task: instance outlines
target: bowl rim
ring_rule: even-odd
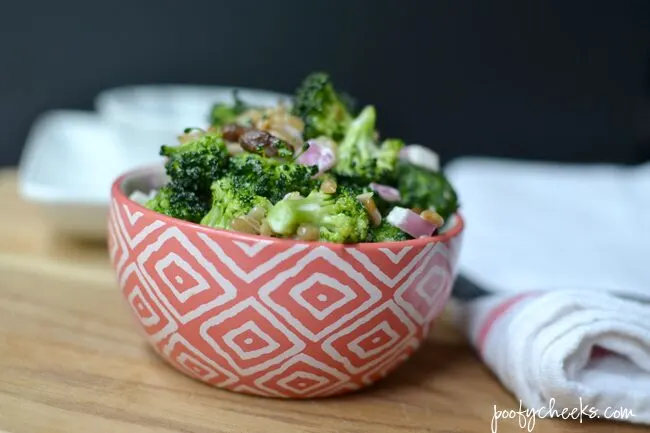
[[[460,212],[454,212],[455,224],[444,233],[429,237],[419,238],[403,241],[379,242],[366,242],[342,244],[328,242],[304,241],[249,234],[210,227],[172,217],[153,211],[130,199],[123,189],[123,184],[130,179],[164,173],[164,167],[160,165],[151,165],[128,170],[116,178],[111,185],[111,202],[117,198],[123,201],[127,201],[140,212],[144,215],[159,219],[172,226],[178,226],[206,233],[212,233],[234,240],[248,242],[255,242],[264,241],[288,247],[295,245],[305,245],[313,247],[323,246],[330,248],[369,248],[373,249],[388,248],[422,247],[431,244],[450,241],[463,233],[465,228],[465,222]]]

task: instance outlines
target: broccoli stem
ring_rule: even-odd
[[[318,191],[312,191],[306,198],[288,198],[276,203],[267,215],[267,222],[273,232],[286,236],[295,234],[301,224],[308,224],[318,227],[320,240],[336,243],[349,243],[358,242],[367,238],[369,223],[368,216],[364,208],[354,195],[345,190],[340,193],[334,194],[329,194]]]
[[[396,175],[395,167],[399,157],[399,153],[404,144],[402,140],[396,139],[385,140],[379,145],[376,135],[376,109],[372,106],[366,106],[356,118],[352,121],[342,142],[338,147],[338,161],[334,169],[337,174],[354,180],[359,185],[367,184],[372,182],[393,184]]]
[[[355,160],[360,161],[367,161],[371,159],[378,150],[374,140],[376,117],[376,109],[372,106],[367,106],[361,112],[351,123],[345,136],[339,147],[339,159],[342,165],[343,171],[354,171]]]
[[[272,208],[267,217],[267,221],[274,232],[283,235],[290,235],[295,233],[299,225],[304,223],[319,224],[321,219],[321,214],[327,212],[323,200],[311,198],[285,199],[280,201]]]

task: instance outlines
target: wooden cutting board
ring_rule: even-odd
[[[445,317],[431,337],[408,363],[376,386],[349,396],[318,401],[287,401],[250,397],[212,388],[174,372],[147,348],[135,327],[115,284],[104,245],[87,245],[52,236],[35,207],[18,200],[15,171],[0,171],[0,428],[12,433],[87,432],[197,432],[277,433],[346,432],[368,433],[437,432],[490,432],[494,409],[519,409],[519,403],[502,387]],[[554,421],[542,419],[535,422],[534,432],[640,432],[648,429],[627,424],[601,421]],[[498,422],[498,432],[523,432],[516,419]]]

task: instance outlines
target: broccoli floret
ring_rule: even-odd
[[[334,171],[342,176],[356,179],[361,184],[373,182],[393,184],[396,176],[395,168],[399,158],[399,154],[404,145],[403,141],[396,139],[386,139],[378,146],[375,133],[376,117],[376,109],[372,106],[367,106],[361,112],[351,123],[343,140],[338,147],[338,160]]]
[[[338,147],[337,152],[337,164],[335,168],[336,173],[346,177],[357,178],[366,178],[373,174],[376,163],[374,157],[377,152],[377,147],[375,141],[375,132],[376,112],[373,106],[367,106],[362,111],[352,122],[343,140]],[[366,179],[365,180],[371,181],[374,179]]]
[[[230,172],[237,187],[250,190],[254,194],[266,197],[274,203],[282,199],[288,192],[299,192],[303,197],[316,188],[318,182],[312,178],[318,171],[317,166],[306,166],[290,161],[284,161],[250,153],[242,153],[231,158],[230,163]]]
[[[376,227],[370,228],[369,235],[368,242],[383,242],[404,241],[408,240],[413,239],[412,237],[398,228],[390,224],[384,219],[380,225]]]
[[[339,189],[343,187],[355,195],[358,195],[372,191],[369,186],[369,183],[364,181],[359,181],[359,179],[354,177],[345,176],[337,173],[330,172],[327,174],[334,178],[337,184]]]
[[[210,186],[213,180],[219,178],[227,168],[229,157],[225,143],[219,134],[202,132],[193,137],[188,135],[191,130],[187,129],[185,135],[191,139],[183,144],[172,146],[162,145],[160,151],[160,155],[166,157],[165,169],[170,181],[166,186],[161,189],[155,197],[145,204],[148,208],[168,216],[188,221],[198,223],[210,208],[211,200]]]
[[[397,173],[396,172],[396,166],[399,160],[400,152],[404,146],[404,142],[399,139],[386,139],[381,144],[376,155],[376,178],[380,181],[391,184],[395,181]]]
[[[232,178],[227,176],[215,181],[212,185],[212,207],[201,221],[202,225],[229,230],[231,229],[231,223],[234,218],[248,214],[253,208],[258,206],[268,211],[272,207],[272,203],[268,199],[254,194],[248,189],[238,188]]]
[[[343,137],[352,118],[350,110],[351,106],[351,98],[338,94],[333,85],[328,74],[321,72],[314,72],[306,77],[296,91],[291,113],[303,120],[305,126],[303,135],[306,140],[323,135],[338,141]]]
[[[162,145],[160,151],[160,155],[168,158],[165,166],[167,174],[175,184],[183,190],[195,192],[200,195],[207,195],[213,181],[224,174],[228,166],[229,156],[225,142],[220,135],[211,133],[200,136],[186,143],[174,146]]]
[[[319,228],[320,241],[337,243],[355,243],[365,241],[367,237],[370,223],[365,209],[355,197],[344,190],[333,194],[328,194],[317,191],[313,191],[305,198],[291,198],[285,199],[275,204],[268,214],[267,221],[274,232],[285,236],[294,235],[301,224],[312,224]]]
[[[209,197],[200,196],[195,192],[184,190],[173,182],[159,189],[156,195],[145,203],[145,207],[159,213],[175,218],[195,223],[198,223],[209,210]]]
[[[398,186],[402,199],[403,204],[407,207],[434,210],[446,220],[450,216],[458,209],[459,205],[456,191],[442,172],[433,172],[406,162],[400,161],[398,164]]]
[[[237,117],[250,108],[250,107],[239,98],[237,91],[233,91],[233,97],[234,103],[217,103],[213,105],[209,117],[209,121],[212,126],[222,126],[226,124],[233,123],[236,121]]]
[[[364,194],[373,192],[368,183],[366,182],[359,182],[359,179],[340,175],[334,175],[330,173],[327,174],[336,180],[338,191],[345,191],[355,197]],[[382,216],[388,215],[387,214],[395,203],[387,201],[377,194],[373,194],[373,200],[377,208]]]

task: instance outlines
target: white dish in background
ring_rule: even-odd
[[[162,144],[174,144],[185,127],[207,127],[209,113],[213,104],[219,102],[233,102],[233,90],[237,89],[242,100],[256,106],[275,106],[280,99],[290,104],[290,96],[263,90],[217,86],[167,85],[143,85],[109,89],[99,94],[95,100],[96,112],[57,110],[42,114],[33,123],[19,163],[19,192],[23,199],[36,204],[41,208],[43,221],[54,230],[69,236],[100,240],[105,239],[111,185],[115,178],[132,168],[162,164],[159,149]]]
[[[18,168],[19,192],[24,200],[40,205],[44,222],[58,232],[77,237],[101,239],[106,236],[107,213],[110,196],[110,187],[114,179],[125,171],[140,166],[161,163],[160,155],[138,151],[124,145],[109,124],[92,112],[58,110],[45,113],[36,119],[29,134]]]
[[[146,151],[157,154],[162,144],[173,144],[177,142],[177,137],[187,127],[207,128],[211,108],[215,103],[234,102],[233,91],[237,89],[239,98],[243,101],[254,105],[267,107],[276,105],[280,99],[290,105],[291,96],[265,90],[224,86],[215,86],[158,84],[156,85],[137,85],[112,88],[101,92],[95,99],[95,108],[98,113],[115,127],[120,136],[120,140],[130,146],[142,148]]]

